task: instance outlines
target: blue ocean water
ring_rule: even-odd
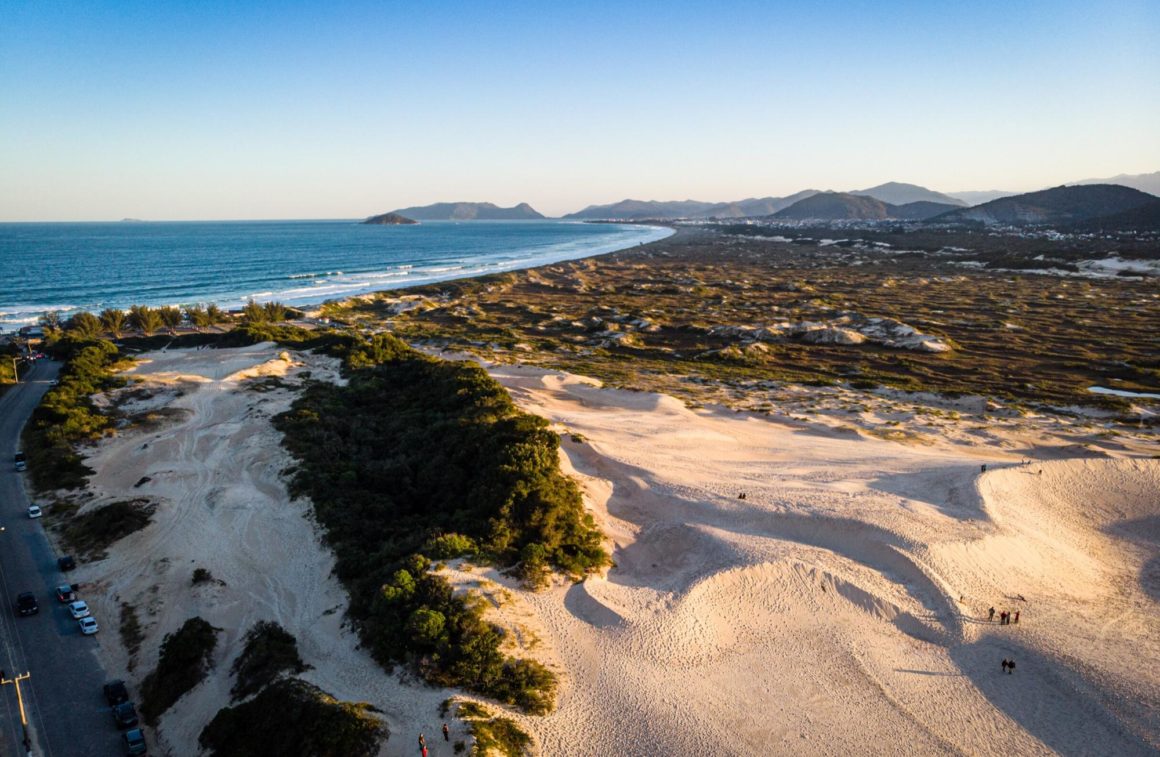
[[[657,227],[553,221],[488,222],[428,222],[412,226],[374,226],[345,221],[50,223],[0,224],[0,330],[32,323],[46,310],[97,312],[106,307],[181,305],[213,302],[230,309],[250,299],[306,305],[366,292],[527,267],[609,252],[662,238],[672,231]]]

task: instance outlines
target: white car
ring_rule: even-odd
[[[73,618],[78,620],[82,618],[89,617],[91,614],[87,605],[84,601],[78,600],[69,604],[68,607],[70,613]]]
[[[79,618],[78,623],[82,634],[87,635],[97,634],[99,627],[97,622],[90,616]]]
[[[36,505],[31,505],[28,509],[28,516],[30,519],[34,519],[42,517],[43,513],[41,508]]]

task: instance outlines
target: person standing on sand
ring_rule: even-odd
[[[987,467],[985,463],[981,465],[981,472],[985,474],[986,470]]]
[[[1013,622],[1017,625],[1019,621],[1020,611],[1015,611],[1014,616]]]
[[[1012,674],[1015,668],[1015,661],[1012,659],[1008,661],[1007,671],[1009,675]]]
[[[445,741],[449,741],[449,727],[447,723],[442,724],[442,731]]]
[[[427,749],[424,735],[421,732],[418,738],[418,743],[420,748],[424,755],[426,754],[426,749]]]
[[[1001,664],[1002,670],[1003,672],[1007,672],[1007,667],[1008,669],[1009,662],[1007,658],[1003,658]]]
[[[989,615],[988,620],[989,622],[993,622],[994,614],[995,616],[995,608],[991,607],[988,611]]]

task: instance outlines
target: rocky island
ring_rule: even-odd
[[[394,212],[386,213],[369,217],[361,223],[365,225],[412,225],[417,224],[420,222]]]

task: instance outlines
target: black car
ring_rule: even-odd
[[[136,726],[139,722],[137,713],[132,702],[123,702],[114,706],[112,710],[115,723],[121,729],[126,729]]]
[[[27,464],[26,455],[22,452],[16,452],[14,458],[15,471],[22,471],[26,470]]]
[[[115,680],[105,684],[103,688],[105,698],[110,706],[115,706],[129,701],[129,694],[123,680]]]
[[[69,571],[75,569],[76,565],[75,560],[72,556],[63,556],[58,559],[58,568],[62,571]]]
[[[15,605],[18,615],[23,616],[29,616],[39,613],[39,605],[35,595],[31,592],[25,592],[18,595]]]
[[[123,735],[123,745],[126,754],[131,756],[138,755],[143,755],[147,753],[147,748],[143,731],[140,729],[127,730]]]

